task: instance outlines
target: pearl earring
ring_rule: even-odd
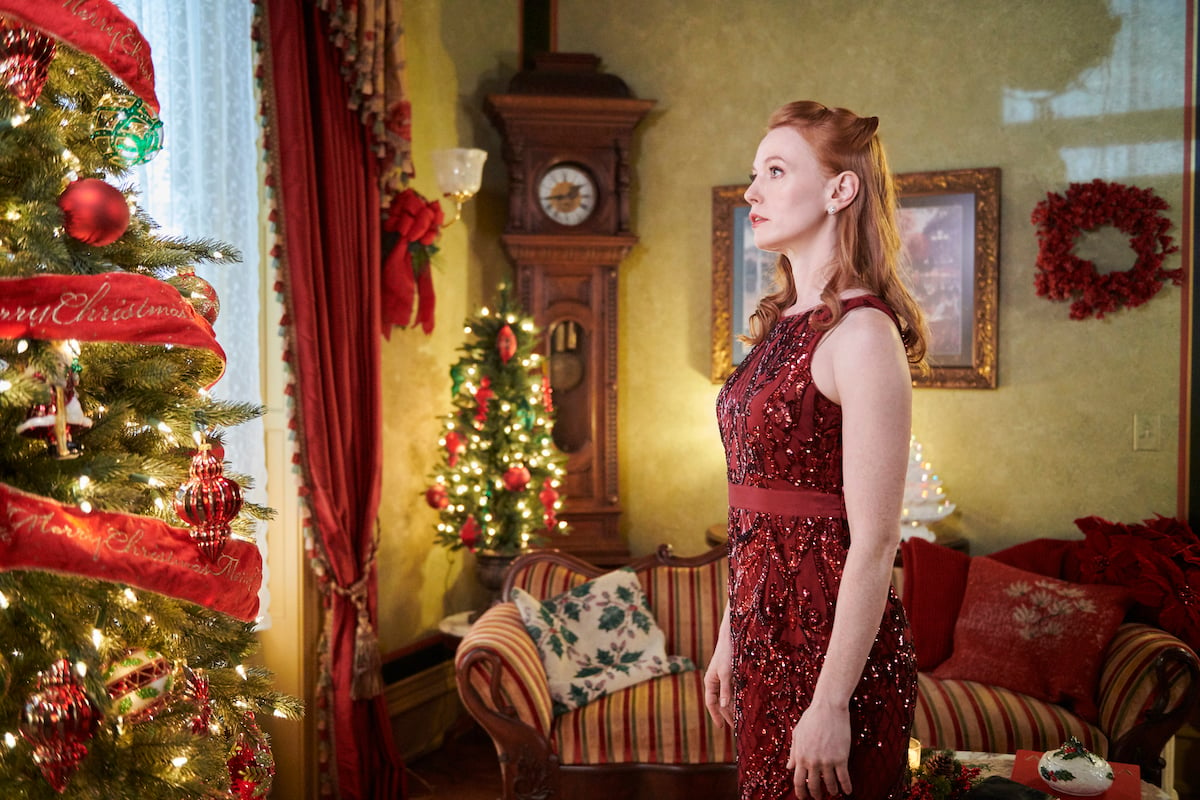
[[[834,215],[837,210],[836,205],[831,204],[826,208],[828,215]]]

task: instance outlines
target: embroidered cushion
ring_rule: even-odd
[[[973,558],[969,567],[967,584],[955,629],[952,655],[931,673],[938,679],[954,678],[1008,688],[1052,703],[1061,703],[1092,723],[1097,720],[1095,693],[1102,660],[1108,645],[1121,622],[1128,603],[1127,591],[1119,587],[1071,583],[1017,569],[989,558]]]
[[[526,629],[537,647],[545,668],[555,714],[560,714],[610,693],[657,676],[696,668],[688,658],[666,655],[664,634],[654,619],[636,574],[627,568],[602,575],[541,602],[520,588],[513,588],[511,598],[516,605]]]

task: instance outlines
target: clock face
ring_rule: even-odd
[[[547,216],[562,225],[573,226],[584,222],[595,210],[597,200],[596,185],[590,174],[580,167],[569,164],[558,164],[546,171],[538,183],[538,198],[540,206]]]

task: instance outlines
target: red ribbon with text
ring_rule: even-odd
[[[209,563],[192,542],[186,529],[176,528],[154,518],[100,511],[89,511],[23,492],[0,482],[0,570],[30,569],[71,574],[126,584],[201,605],[244,621],[254,621],[259,611],[258,591],[262,580],[262,557],[256,545],[237,538],[230,538],[216,563]]]
[[[108,341],[193,347],[210,351],[220,358],[223,373],[226,357],[210,325],[173,286],[148,276],[117,272],[95,275],[68,275],[50,274],[24,278],[0,278],[0,338],[15,339],[24,337],[47,340]]]
[[[68,46],[93,56],[118,77],[157,114],[161,111],[155,92],[155,79],[150,47],[135,24],[108,0],[0,0],[0,15],[18,20],[60,40]]]

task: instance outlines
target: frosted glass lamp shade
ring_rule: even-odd
[[[482,170],[487,157],[487,152],[481,149],[471,148],[455,148],[431,152],[431,157],[437,183],[444,194],[460,201],[474,196],[480,189],[482,178]]]

